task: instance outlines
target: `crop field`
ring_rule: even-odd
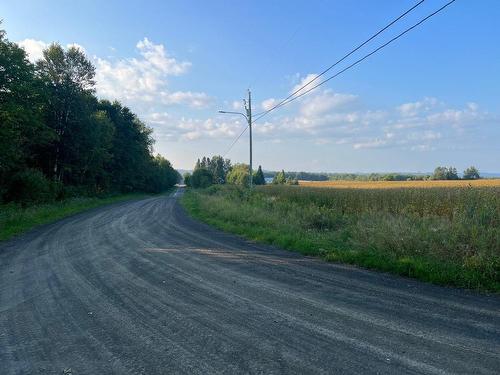
[[[441,184],[435,185],[436,181],[381,183],[366,182],[312,183],[313,186],[337,186],[342,183],[356,185],[356,188],[328,189],[305,186],[270,185],[255,188],[252,192],[233,186],[214,186],[208,189],[187,191],[183,199],[183,204],[192,215],[224,230],[242,235],[250,239],[272,244],[309,255],[319,256],[329,261],[349,263],[411,277],[435,283],[483,290],[500,292],[500,187],[496,180],[479,180],[476,185],[448,186]],[[361,188],[362,184],[369,184],[370,188]]]
[[[462,187],[500,187],[500,179],[481,179],[477,180],[432,180],[400,181],[356,181],[346,180],[324,181],[308,181],[300,180],[298,185],[312,187],[343,188],[371,189],[412,188],[439,188]]]

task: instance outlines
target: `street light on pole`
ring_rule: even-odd
[[[251,93],[248,89],[248,101],[244,99],[244,107],[246,111],[246,114],[241,112],[225,111],[221,110],[217,111],[222,114],[235,114],[243,116],[247,121],[249,129],[249,158],[250,156],[249,163],[249,168],[250,178],[249,184],[252,189],[253,181],[252,156],[252,123],[251,100]]]

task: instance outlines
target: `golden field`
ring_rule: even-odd
[[[352,189],[350,188],[369,189],[380,189],[403,188],[434,188],[441,187],[445,188],[454,187],[500,187],[500,179],[481,179],[479,180],[447,180],[403,181],[359,181],[347,180],[325,181],[308,181],[300,180],[298,185],[312,187],[338,188]]]

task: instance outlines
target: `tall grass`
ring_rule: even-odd
[[[184,198],[184,205],[195,216],[219,227],[251,238],[308,254],[321,256],[328,260],[345,262],[396,273],[436,283],[500,292],[500,187],[466,187],[387,189],[321,189],[308,187],[282,186],[267,186],[255,189],[252,193],[228,186],[188,192]]]

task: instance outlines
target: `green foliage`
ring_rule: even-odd
[[[272,183],[275,184],[281,185],[286,183],[286,175],[283,169],[282,171],[277,173],[274,177]]]
[[[250,180],[249,165],[245,164],[237,164],[232,167],[231,171],[227,174],[227,183],[235,185],[245,186],[249,186]]]
[[[166,190],[176,184],[180,180],[180,176],[178,172],[172,167],[169,161],[164,158],[160,155],[158,155],[152,159],[150,166],[149,176],[147,181],[147,185],[144,191],[151,193],[159,193]]]
[[[259,164],[258,170],[254,173],[253,180],[253,184],[258,185],[264,185],[266,184],[264,174],[260,165]]]
[[[439,166],[435,170],[432,176],[433,181],[434,180],[457,180],[459,179],[456,168],[452,167],[447,168]]]
[[[6,195],[7,200],[27,204],[32,204],[51,201],[55,199],[57,194],[56,187],[51,181],[47,179],[43,173],[37,170],[27,169],[17,173],[10,179],[8,188]]]
[[[4,193],[11,177],[20,170],[29,166],[33,166],[37,153],[37,148],[47,144],[54,136],[48,127],[43,122],[43,105],[44,93],[40,82],[35,75],[35,68],[28,60],[25,51],[14,43],[7,41],[2,31],[0,35],[0,162],[0,197]]]
[[[471,166],[464,170],[463,177],[463,179],[470,180],[480,179],[480,175],[478,170],[476,167],[472,166]]]
[[[189,186],[195,188],[206,188],[212,185],[213,181],[213,176],[211,172],[207,169],[202,167],[195,169],[189,179]]]
[[[183,203],[193,215],[213,225],[251,238],[308,254],[321,256],[328,260],[351,263],[442,284],[496,291],[500,291],[500,188],[360,189],[324,189],[270,185],[257,188],[252,192],[223,188],[217,190],[192,192],[183,197]]]
[[[184,184],[188,187],[191,187],[191,174],[189,173],[185,173],[183,176],[183,180]]]
[[[0,200],[20,200],[24,196],[27,202],[34,202],[44,198],[52,199],[42,186],[37,198],[29,190],[29,181],[41,176],[32,171],[37,170],[58,187],[60,197],[80,193],[88,195],[115,192],[128,192],[141,191],[156,192],[167,189],[177,182],[179,177],[166,159],[152,156],[152,130],[139,120],[136,115],[118,102],[98,101],[94,94],[95,68],[82,51],[76,48],[63,49],[59,44],[52,44],[43,53],[43,57],[34,65],[29,62],[24,50],[5,38],[5,32],[0,32]],[[10,187],[16,184],[24,186],[25,192],[16,195]]]
[[[286,174],[283,169],[281,172],[276,173],[276,174],[273,179],[272,184],[277,185],[298,185],[298,180],[294,178],[290,177],[287,177],[287,174]]]
[[[213,184],[222,184],[226,183],[226,177],[232,168],[230,159],[224,159],[221,155],[216,155],[211,158],[207,157],[203,157],[202,160],[198,159],[194,169],[204,168],[208,170],[212,173],[213,179]]]

